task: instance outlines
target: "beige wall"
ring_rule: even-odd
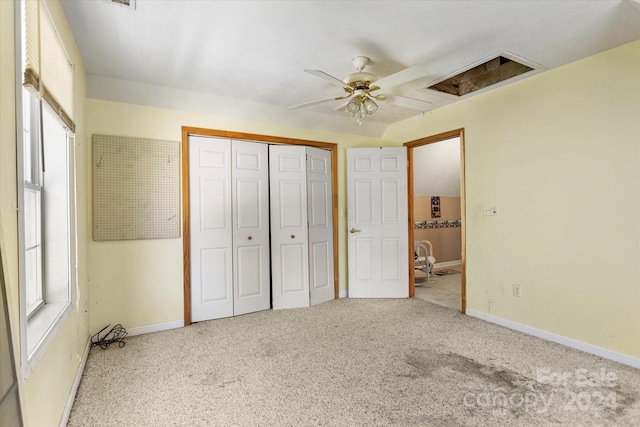
[[[384,135],[386,139],[404,142],[458,128],[465,128],[467,276],[467,308],[635,357],[640,357],[640,81],[640,40],[626,45],[391,126]],[[499,205],[500,216],[482,216],[483,204]],[[512,297],[513,283],[522,285],[522,298]],[[616,212],[614,219],[604,212]]]
[[[433,255],[436,260],[436,264],[461,260],[461,228],[442,228],[438,229],[414,229],[414,241],[428,240],[433,245]]]
[[[121,323],[127,328],[140,327],[162,323],[179,321],[183,319],[183,284],[182,239],[107,242],[89,241],[90,265],[91,331],[97,331],[108,324]],[[339,212],[346,207],[345,147],[390,145],[383,140],[254,122],[242,122],[226,118],[144,106],[89,99],[87,103],[88,117],[87,139],[93,134],[102,134],[173,140],[181,140],[181,126],[187,126],[331,142],[339,144],[338,160]],[[346,290],[346,218],[339,216],[339,278],[341,291]],[[90,164],[91,153],[87,152],[87,163]],[[90,170],[87,176],[90,181]]]
[[[436,259],[436,264],[446,262],[457,261],[461,260],[461,227],[453,228],[414,229],[414,241],[427,240],[431,242],[433,246],[433,255]],[[414,221],[428,221],[461,220],[461,210],[460,197],[450,197],[440,196],[440,203],[441,217],[437,218],[431,218],[431,196],[418,196],[414,198]]]
[[[75,91],[74,106],[77,129],[75,147],[77,162],[75,172],[77,177],[76,194],[78,200],[76,224],[78,230],[76,266],[73,273],[76,277],[76,287],[74,291],[73,310],[26,379],[19,375],[25,421],[28,426],[57,426],[61,419],[84,351],[89,338],[87,306],[87,260],[86,241],[87,237],[86,180],[86,166],[84,160],[86,156],[85,96],[85,78],[84,67],[59,2],[55,0],[46,2],[74,65]],[[0,172],[0,223],[2,230],[2,249],[5,260],[5,271],[14,342],[18,350],[20,332],[19,319],[19,305],[16,173],[15,98],[14,47],[14,1],[0,1],[0,58],[0,86],[2,95],[0,99]],[[16,358],[20,365],[20,354],[17,350]]]
[[[449,220],[461,220],[461,206],[460,197],[456,197],[440,196],[440,208],[441,216],[436,218],[432,218],[431,213],[431,195],[426,196],[417,196],[413,198],[414,208],[414,221],[429,221],[436,220],[440,221]]]

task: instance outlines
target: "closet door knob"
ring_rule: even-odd
[[[290,236],[292,240],[293,239],[295,238],[295,235],[292,235]]]
[[[248,240],[252,240],[252,236],[248,236]]]

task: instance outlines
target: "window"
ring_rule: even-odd
[[[23,88],[23,140],[21,152],[23,157],[19,170],[22,199],[20,214],[21,229],[20,238],[23,246],[21,268],[24,308],[27,319],[27,358],[30,359],[45,342],[48,334],[52,333],[56,323],[60,321],[70,305],[72,276],[71,271],[71,212],[70,162],[69,135],[47,104]]]
[[[25,0],[20,2],[22,19],[17,27],[18,32],[16,52],[20,52],[23,74],[17,83],[18,125],[22,130],[17,139],[18,166],[17,170],[19,218],[20,272],[20,312],[21,320],[23,375],[26,377],[38,358],[59,329],[71,308],[74,273],[75,237],[73,175],[73,135],[75,128],[73,121],[73,68],[44,1],[38,0]]]
[[[29,318],[44,302],[42,270],[42,188],[40,132],[31,130],[39,128],[39,107],[36,98],[30,96],[26,89],[23,89],[23,144],[24,214],[25,276],[26,298],[26,313]]]

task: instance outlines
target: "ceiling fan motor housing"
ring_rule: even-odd
[[[354,82],[356,86],[367,86],[371,83],[377,81],[378,79],[376,75],[368,72],[361,71],[349,74],[343,81],[345,84],[353,86]]]

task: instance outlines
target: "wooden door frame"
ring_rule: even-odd
[[[334,298],[339,299],[338,227],[338,145],[334,143],[273,136],[203,128],[182,126],[182,212],[183,234],[183,286],[184,308],[184,326],[191,325],[191,301],[190,264],[190,216],[188,139],[191,135],[267,143],[309,146],[327,149],[331,150],[332,204],[333,233],[334,279]]]
[[[466,219],[465,170],[464,127],[450,131],[404,143],[403,145],[407,147],[408,177],[408,196],[409,220],[409,296],[414,298],[415,294],[414,244],[414,223],[413,200],[414,196],[413,173],[413,149],[425,145],[459,137],[460,141],[460,188],[461,212],[461,312],[466,314]]]

